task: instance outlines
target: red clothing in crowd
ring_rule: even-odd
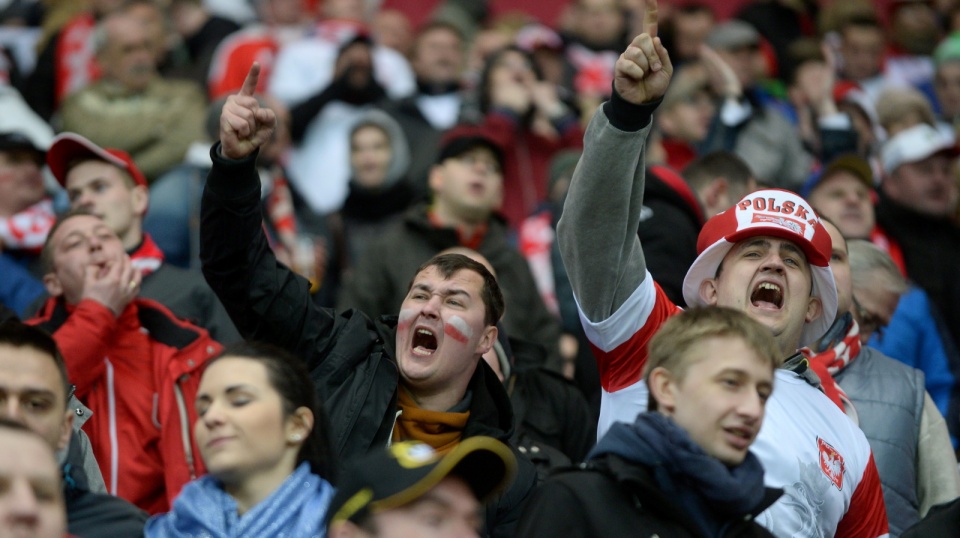
[[[172,501],[184,484],[205,472],[192,434],[192,426],[197,418],[194,403],[202,369],[207,361],[222,352],[222,346],[210,338],[206,331],[176,317],[161,304],[137,297],[117,318],[108,308],[93,300],[83,300],[75,306],[66,305],[62,299],[50,298],[36,317],[28,322],[51,332],[64,356],[70,382],[76,385],[76,396],[93,410],[93,416],[84,425],[109,492],[127,500],[152,514],[168,511]]]

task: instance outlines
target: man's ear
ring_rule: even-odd
[[[48,294],[52,297],[58,297],[62,295],[64,291],[62,284],[54,272],[43,275],[43,283]]]
[[[130,193],[132,209],[136,216],[141,218],[146,214],[149,202],[149,189],[145,186],[137,185],[132,188]]]
[[[57,442],[57,451],[64,450],[69,444],[72,434],[72,426],[74,419],[74,409],[68,407],[65,412],[63,418],[60,435]]]
[[[809,323],[819,318],[823,314],[823,309],[822,302],[819,297],[811,297],[808,302],[807,310],[805,318],[805,322]]]
[[[703,195],[703,205],[707,208],[722,210],[728,209],[725,207],[720,207],[725,205],[728,198],[729,183],[725,177],[717,177],[706,186]]]
[[[489,351],[497,339],[498,333],[498,329],[496,325],[490,325],[484,327],[482,334],[477,346],[476,352],[481,356]]]
[[[647,383],[651,394],[658,405],[658,411],[668,416],[672,415],[676,405],[676,400],[675,381],[671,372],[662,367],[657,367],[650,372],[647,379]]]
[[[428,174],[428,183],[430,191],[434,193],[442,189],[443,183],[443,175],[442,164],[436,164],[430,167]]]
[[[702,300],[708,305],[716,305],[718,300],[718,292],[716,279],[706,279],[701,282],[699,290],[699,294]]]

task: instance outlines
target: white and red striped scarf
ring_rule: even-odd
[[[848,408],[852,409],[853,405],[849,398],[840,386],[833,380],[834,376],[852,363],[861,352],[861,344],[859,336],[859,327],[850,314],[846,313],[838,319],[823,337],[811,346],[800,350],[809,360],[813,369],[821,378],[826,395],[846,412]],[[829,378],[830,382],[826,382],[825,378]]]
[[[40,253],[48,234],[56,219],[52,202],[48,197],[20,212],[8,217],[0,218],[0,241],[5,249],[26,251],[33,253]]]

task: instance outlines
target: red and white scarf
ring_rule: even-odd
[[[162,264],[164,260],[164,255],[162,251],[152,239],[149,234],[144,234],[142,244],[134,251],[130,255],[133,267],[139,269],[144,277],[157,270]]]
[[[0,218],[0,241],[4,249],[19,250],[35,253],[40,253],[47,236],[56,219],[52,202],[48,197],[20,212],[8,217]]]
[[[812,368],[820,377],[826,395],[843,410],[853,409],[853,405],[849,398],[832,377],[850,365],[859,355],[861,350],[861,344],[859,336],[859,327],[848,312],[838,319],[822,338],[809,347],[805,347],[800,350],[809,360]]]

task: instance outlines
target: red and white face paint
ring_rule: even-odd
[[[415,392],[460,391],[461,396],[474,372],[480,356],[492,343],[485,322],[485,307],[481,298],[483,278],[471,270],[460,270],[446,279],[433,267],[429,267],[417,275],[400,310],[396,336],[397,360],[401,375],[407,386]]]

